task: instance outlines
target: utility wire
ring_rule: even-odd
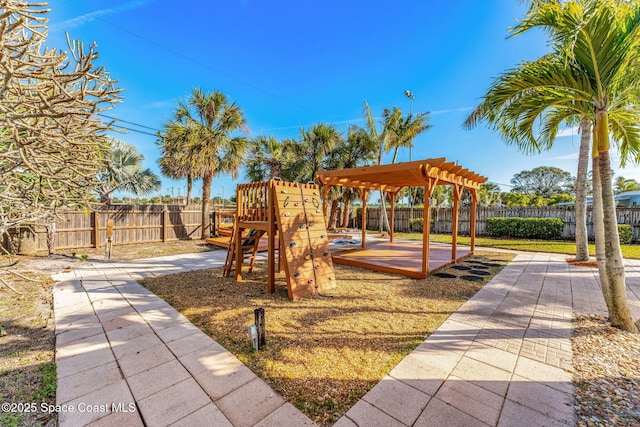
[[[139,124],[121,119],[114,117],[108,116],[104,114],[99,113],[96,115],[101,116],[110,119],[114,120],[133,125],[139,127],[148,129],[159,132],[160,131],[155,128],[144,125]]]
[[[256,85],[240,79],[196,59],[189,57],[181,52],[165,46],[145,37],[104,19],[96,16],[96,19],[108,24],[128,34],[138,38],[150,44],[160,48],[177,56],[187,60],[244,85],[254,89],[274,98],[278,99],[284,102],[297,107],[303,110],[317,114],[317,112],[311,109],[274,93],[266,90]],[[71,6],[70,7],[84,14],[85,12],[75,7]]]

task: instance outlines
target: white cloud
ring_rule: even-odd
[[[570,128],[566,128],[559,131],[556,136],[558,138],[560,137],[575,136],[579,134],[579,128],[577,127],[574,127]]]
[[[556,156],[547,158],[546,160],[556,161],[571,160],[577,160],[579,157],[579,153],[575,152],[577,153],[571,153],[563,155]]]
[[[460,107],[462,108],[449,109],[437,110],[431,111],[431,115],[443,114],[460,112],[464,112],[473,110],[473,107]]]
[[[120,6],[99,10],[82,15],[50,26],[51,29],[61,29],[65,31],[82,26],[83,25],[91,22],[104,16],[115,14],[141,7],[156,0],[135,0]]]

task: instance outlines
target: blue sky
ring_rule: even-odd
[[[472,130],[463,130],[461,124],[497,75],[526,59],[536,59],[548,50],[541,32],[508,39],[508,27],[525,14],[526,6],[515,0],[459,0],[454,2],[397,0],[342,1],[334,0],[313,1],[229,0],[224,1],[114,0],[51,0],[49,46],[66,48],[65,32],[89,46],[94,40],[100,53],[100,61],[124,89],[124,101],[106,114],[149,128],[122,125],[154,134],[170,118],[179,100],[184,100],[193,87],[224,92],[244,110],[252,136],[264,134],[279,138],[298,137],[300,127],[307,128],[316,123],[332,123],[345,132],[348,124],[362,124],[363,99],[368,101],[375,115],[395,105],[408,112],[411,104],[403,91],[410,90],[414,93],[413,112],[430,111],[432,128],[414,141],[413,159],[443,157],[488,177],[491,182],[507,185],[515,173],[543,165],[560,167],[575,174],[580,136],[568,128],[549,151],[535,156],[525,156],[481,125]],[[157,171],[158,150],[153,136],[131,131],[116,137],[135,145],[145,156],[145,166]],[[230,196],[237,182],[246,182],[243,171],[236,182],[225,176],[214,178],[212,194]],[[173,181],[163,177],[162,194],[185,192],[186,181]],[[625,169],[616,174],[640,180],[640,169]],[[410,160],[407,149],[399,154],[399,161]]]

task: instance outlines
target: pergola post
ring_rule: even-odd
[[[430,248],[430,198],[425,196],[429,194],[428,187],[425,187],[425,195],[423,217],[423,251],[422,256],[422,273],[424,274],[428,273],[428,264]]]
[[[390,243],[394,243],[393,242],[395,223],[395,202],[396,192],[391,192],[390,195],[390,202],[389,231]]]
[[[451,258],[452,262],[456,260],[457,250],[457,237],[458,231],[459,209],[459,202],[461,195],[462,187],[456,184],[453,184],[453,192],[454,200],[453,198],[452,217],[452,239]]]
[[[472,199],[471,211],[470,226],[470,249],[472,254],[474,253],[475,247],[476,224],[477,216],[477,189],[473,188],[469,191],[471,191]]]
[[[366,237],[367,213],[367,205],[368,189],[362,189],[359,191],[361,198],[362,202],[361,217],[362,235],[361,240],[361,247],[363,248],[365,247]]]
[[[328,194],[332,186],[327,184],[323,186],[322,191],[322,197],[323,213],[326,225],[328,223],[327,213],[328,209]]]

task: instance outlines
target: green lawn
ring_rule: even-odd
[[[576,248],[575,243],[566,241],[521,240],[484,237],[476,237],[476,246],[481,247],[489,247],[525,251],[561,253],[571,255],[575,255]],[[640,259],[640,245],[621,245],[623,258],[634,259]],[[399,240],[403,239],[408,240],[422,240],[422,233],[405,233],[395,232],[394,237]],[[443,234],[431,234],[431,242],[451,243],[451,235]],[[458,243],[465,245],[470,244],[470,238],[465,236],[458,236]],[[595,256],[595,245],[590,243],[589,248],[590,255]]]

